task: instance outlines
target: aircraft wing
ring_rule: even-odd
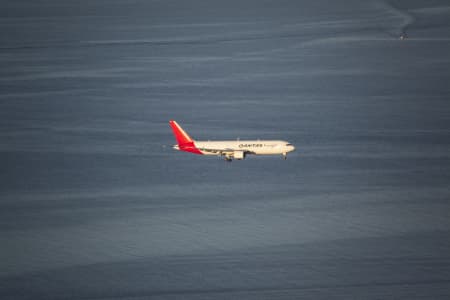
[[[212,153],[220,155],[232,154],[235,150],[231,148],[218,149],[206,148],[197,148],[201,151]]]
[[[254,154],[254,152],[246,150],[241,149],[225,148],[221,149],[203,148],[197,148],[201,151],[211,153],[218,155],[232,156],[234,155],[236,151],[242,152],[245,154],[243,155],[250,154]]]

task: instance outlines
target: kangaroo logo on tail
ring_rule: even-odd
[[[197,154],[203,154],[195,145],[194,141],[181,127],[176,121],[170,119],[169,123],[173,131],[173,133],[178,144],[173,147],[178,150],[194,153]]]

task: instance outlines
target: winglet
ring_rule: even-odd
[[[169,123],[173,131],[175,137],[179,146],[185,145],[188,144],[192,144],[194,141],[181,127],[176,121],[172,120],[170,120]]]

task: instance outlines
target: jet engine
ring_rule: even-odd
[[[234,159],[239,160],[241,160],[245,158],[245,152],[243,151],[234,151],[233,155]]]

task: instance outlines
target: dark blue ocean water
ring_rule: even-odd
[[[446,1],[228,1],[93,1],[82,3],[74,1],[5,1],[0,13],[0,298],[7,299],[412,299],[449,299],[450,293],[450,7]],[[218,157],[204,157],[174,151],[168,119],[176,119],[195,139],[284,139],[294,144],[297,150],[285,161],[280,157],[251,157],[228,164]]]

